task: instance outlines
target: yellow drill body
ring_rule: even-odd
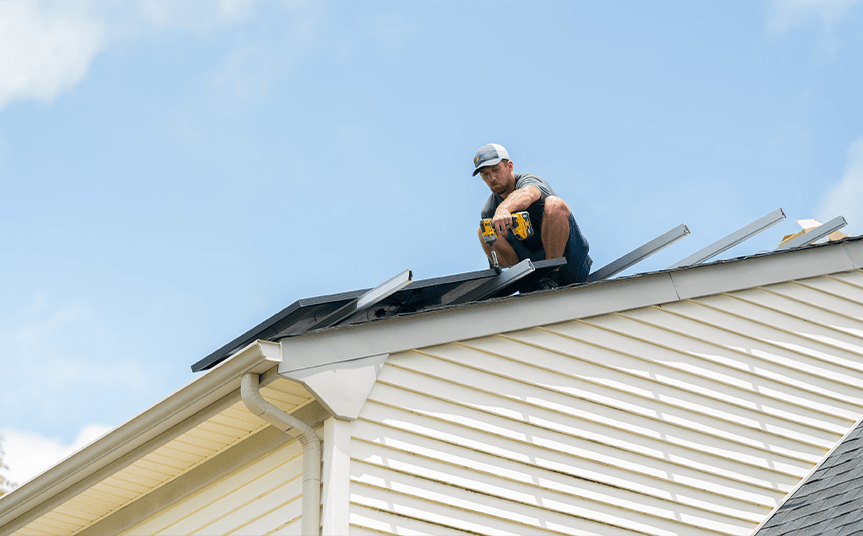
[[[529,214],[527,211],[512,213],[512,228],[513,233],[518,240],[523,240],[534,235],[534,233]],[[486,218],[481,220],[480,224],[483,240],[491,248],[498,238],[491,218]],[[493,249],[491,250],[493,265],[495,268],[499,268],[496,253]]]

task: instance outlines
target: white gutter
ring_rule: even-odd
[[[278,408],[263,398],[259,390],[259,375],[254,373],[248,373],[243,376],[241,384],[241,397],[249,411],[290,435],[299,439],[303,447],[302,517],[301,535],[318,535],[320,526],[321,462],[321,443],[316,433],[311,427]]]
[[[242,374],[249,372],[262,373],[273,369],[281,360],[280,346],[275,343],[257,341],[143,412],[9,493],[0,498],[0,535],[11,533],[78,494],[139,457],[139,449],[152,450],[168,442],[178,430],[185,430],[194,425],[197,418],[205,418],[231,404],[236,403],[237,384]]]

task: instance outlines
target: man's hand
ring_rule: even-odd
[[[512,212],[527,210],[527,208],[541,197],[541,192],[536,186],[532,184],[514,191],[505,198],[504,202],[498,206],[492,220],[493,225],[497,234],[502,238],[506,238],[509,230],[512,226]]]
[[[498,237],[505,240],[508,234],[508,230],[512,227],[512,220],[513,218],[511,212],[501,205],[497,209],[493,217],[492,222]]]

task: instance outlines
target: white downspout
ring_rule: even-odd
[[[241,390],[241,397],[249,411],[290,435],[298,438],[303,447],[302,517],[302,525],[301,529],[303,535],[318,535],[320,530],[321,480],[321,442],[314,430],[309,426],[283,411],[264,399],[259,391],[259,375],[254,373],[247,373],[242,377]]]

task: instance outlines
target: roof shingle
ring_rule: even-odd
[[[863,521],[863,421],[861,421],[829,455],[820,466],[773,514],[753,536],[808,536],[812,535],[833,536],[848,536],[863,535],[861,528]]]

